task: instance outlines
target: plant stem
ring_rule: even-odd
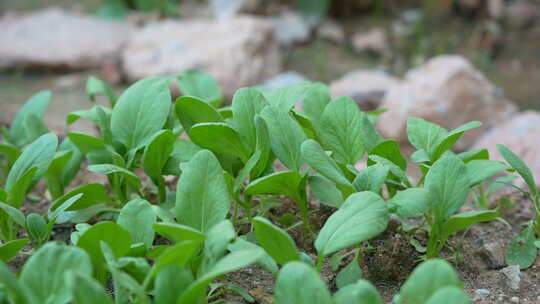
[[[324,256],[322,253],[318,255],[316,263],[316,270],[319,274],[321,271],[322,265],[324,261]]]

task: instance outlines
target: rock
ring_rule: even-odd
[[[483,127],[464,133],[457,147],[461,149],[468,147],[484,132],[517,112],[517,107],[503,97],[499,90],[495,87],[476,69],[464,57],[451,55],[437,56],[417,69],[408,72],[403,81],[399,84],[390,88],[383,100],[382,107],[389,110],[380,117],[379,128],[383,135],[405,142],[407,138],[406,133],[406,122],[409,117],[419,117],[438,124],[448,129],[452,129],[472,120],[478,120],[483,123]]]
[[[521,277],[520,269],[518,265],[511,265],[513,266],[509,266],[502,269],[501,272],[503,276],[503,282],[506,287],[515,292],[519,291],[520,287]]]
[[[260,8],[264,1],[258,0],[210,0],[209,5],[212,11],[213,15],[219,18],[226,18],[233,17],[242,13],[254,13]]]
[[[303,75],[293,71],[287,71],[280,74],[269,79],[258,85],[259,86],[271,90],[289,86],[306,81],[309,81],[309,79]]]
[[[389,89],[399,83],[397,79],[382,71],[376,70],[359,70],[348,73],[341,78],[331,83],[330,87],[333,97],[348,96],[354,99],[362,110],[372,110],[378,108],[380,105],[384,96]]]
[[[128,24],[103,20],[71,13],[58,9],[48,9],[25,15],[3,17],[0,22],[0,68],[25,67],[38,67],[85,68],[98,67],[106,63],[116,63],[119,58],[121,49],[129,37],[132,29]]]
[[[330,20],[326,20],[318,27],[317,32],[317,36],[322,39],[330,41],[335,43],[340,44],[344,43],[345,39],[345,33],[343,27],[338,23],[334,21]]]
[[[501,243],[497,242],[490,242],[482,245],[478,252],[479,255],[483,257],[486,263],[492,265],[499,265],[503,264],[505,260],[504,252],[504,247]]]
[[[185,70],[198,68],[206,71],[215,77],[220,84],[226,96],[231,96],[238,88],[254,85],[279,73],[281,64],[279,48],[273,39],[273,26],[268,22],[258,17],[240,16],[235,18],[219,20],[205,20],[199,19],[180,21],[164,21],[149,24],[134,34],[123,53],[123,67],[129,79],[134,80],[149,76],[156,76],[177,74]]]
[[[519,298],[514,296],[515,297],[511,297],[510,300],[511,303],[520,303],[520,299]]]
[[[504,0],[489,0],[491,1],[487,1],[486,6],[487,4],[487,11],[490,17],[495,18],[493,19],[498,19],[503,17],[505,13],[505,5]]]
[[[389,47],[386,34],[384,30],[380,29],[373,29],[367,32],[355,33],[352,37],[352,45],[355,50],[361,52],[368,51],[380,54],[387,54],[389,51]]]
[[[502,144],[506,146],[523,159],[523,160],[530,168],[534,176],[540,177],[540,155],[538,152],[540,148],[536,139],[540,137],[540,112],[532,111],[526,111],[504,119],[496,126],[489,130],[476,142],[472,148],[487,148],[490,153],[490,158],[497,160],[504,160],[496,148],[496,144]],[[514,181],[521,186],[525,185],[524,182],[521,178]],[[540,181],[538,177],[536,180],[537,185],[540,186]]]
[[[533,4],[526,0],[518,0],[510,3],[507,8],[506,13],[506,17],[509,24],[514,27],[525,27],[530,25],[535,22],[540,14],[540,9],[537,4]]]
[[[474,294],[475,298],[479,299],[483,299],[488,297],[490,295],[490,291],[487,289],[476,289],[474,292]]]
[[[312,25],[306,18],[297,13],[290,11],[281,14],[272,18],[274,26],[274,32],[276,39],[280,45],[285,46],[290,46],[296,43],[304,42],[309,38]]]

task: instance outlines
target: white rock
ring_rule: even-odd
[[[309,37],[312,25],[308,19],[304,17],[297,13],[290,11],[288,11],[272,18],[274,26],[274,30],[275,36],[279,44],[285,46],[289,46],[298,43],[306,41]]]
[[[25,15],[8,16],[0,19],[0,68],[21,66],[86,68],[100,66],[105,63],[117,61],[120,55],[121,49],[129,38],[131,31],[131,27],[124,23],[108,21],[80,15],[53,8]]]
[[[500,271],[503,275],[503,281],[506,286],[513,291],[517,292],[520,288],[521,276],[520,269],[518,265],[513,265],[504,268]]]
[[[436,57],[417,69],[408,72],[404,80],[399,84],[390,88],[384,98],[382,107],[389,110],[380,117],[379,129],[386,136],[403,142],[407,140],[406,131],[406,122],[409,117],[419,117],[438,124],[448,129],[452,129],[469,121],[476,120],[483,122],[483,127],[465,133],[461,139],[458,147],[463,148],[469,147],[485,130],[494,126],[518,111],[516,106],[501,96],[500,92],[476,69],[464,57],[446,55]]]
[[[342,44],[345,40],[345,34],[344,30],[342,26],[336,22],[331,20],[326,20],[318,27],[317,31],[317,35],[319,38],[327,40],[335,43]]]
[[[512,303],[520,303],[520,299],[518,297],[514,296],[515,297],[511,297],[510,300]]]
[[[476,289],[474,292],[475,298],[483,299],[488,297],[490,295],[490,291],[487,289]]]
[[[289,86],[297,84],[306,81],[310,81],[307,77],[299,73],[292,71],[286,71],[267,80],[258,85],[267,89],[272,90]]]
[[[262,0],[210,0],[208,3],[213,13],[213,15],[219,18],[226,18],[233,17],[239,14],[244,13],[252,13],[258,9],[261,5]]]
[[[384,96],[388,90],[399,83],[398,80],[387,73],[379,70],[359,70],[348,73],[341,78],[332,82],[330,85],[331,92],[333,97],[348,96],[356,100],[360,107],[365,110],[376,108],[380,105]]]
[[[373,29],[367,32],[361,32],[355,33],[352,37],[352,44],[355,50],[362,52],[363,51],[370,51],[382,54],[387,54],[389,51],[389,47],[386,34],[384,30],[380,29]]]
[[[505,12],[505,5],[504,0],[489,0],[491,1],[487,1],[487,9],[488,13],[491,17],[496,19],[501,18],[504,16]]]
[[[199,19],[182,21],[166,21],[151,23],[135,33],[123,53],[123,67],[128,77],[133,80],[149,76],[156,76],[177,74],[184,70],[197,68],[205,70],[217,79],[226,95],[231,96],[238,88],[254,85],[279,73],[281,67],[279,49],[273,38],[273,26],[268,22],[260,18],[244,16],[220,20],[203,20]]]

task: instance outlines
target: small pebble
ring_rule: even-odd
[[[513,303],[519,303],[520,302],[519,298],[514,296],[515,297],[511,297],[510,301]]]
[[[479,298],[482,299],[486,298],[490,295],[490,291],[487,289],[477,289],[474,291],[475,297],[475,298]]]

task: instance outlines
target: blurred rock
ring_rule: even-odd
[[[306,41],[309,38],[311,29],[313,25],[309,20],[297,13],[290,11],[281,14],[272,18],[274,26],[274,31],[276,39],[280,45],[287,46]]]
[[[521,278],[521,274],[520,269],[518,265],[514,265],[503,268],[500,272],[502,273],[502,278],[504,285],[510,289],[511,290],[515,292],[519,291],[520,287]]]
[[[406,122],[409,117],[419,117],[438,124],[448,129],[452,129],[472,120],[478,120],[484,123],[482,127],[465,133],[458,144],[457,149],[463,149],[470,146],[484,132],[509,117],[517,111],[516,106],[502,96],[499,90],[494,86],[462,56],[445,55],[435,57],[419,68],[409,71],[401,83],[391,88],[384,97],[382,107],[389,110],[381,116],[378,126],[382,133],[386,136],[403,142],[407,140],[406,131]]]
[[[293,85],[306,81],[310,81],[307,77],[299,73],[292,71],[286,71],[265,81],[258,85],[259,86],[269,90],[272,90]]]
[[[487,1],[486,6],[487,4],[487,9],[489,16],[493,18],[498,19],[503,17],[505,13],[505,5],[504,0],[489,0],[491,1]]]
[[[478,251],[478,253],[484,260],[488,265],[500,265],[504,264],[505,258],[505,252],[503,244],[499,242],[490,242],[482,244],[482,247]]]
[[[486,298],[490,295],[490,291],[487,289],[476,289],[474,292],[474,297],[477,299],[482,299]]]
[[[58,9],[49,9],[30,14],[18,16],[10,16],[0,19],[0,68],[8,68],[21,66],[25,67],[82,68],[98,67],[104,64],[117,63],[122,48],[129,38],[132,31],[130,26],[124,23],[103,20],[71,13]]]
[[[519,0],[509,3],[506,12],[506,17],[509,25],[515,27],[525,27],[529,26],[534,23],[540,14],[540,5],[532,3],[526,0]]]
[[[523,160],[530,168],[536,178],[537,185],[540,186],[540,152],[539,142],[540,136],[540,112],[532,111],[526,111],[505,119],[496,126],[486,132],[475,144],[472,148],[487,148],[490,153],[490,158],[498,160],[503,160],[496,148],[497,143],[505,145],[515,153],[520,156]],[[521,186],[525,185],[522,179],[517,179],[514,181]]]
[[[338,23],[332,20],[326,20],[318,27],[317,32],[317,36],[321,39],[327,40],[339,44],[345,43],[345,33],[343,27]]]
[[[373,29],[367,32],[355,33],[352,37],[352,44],[355,50],[359,52],[369,51],[380,54],[387,54],[389,51],[389,47],[386,34],[384,30],[380,29]]]
[[[259,18],[246,16],[219,20],[208,20],[164,21],[149,24],[134,34],[123,53],[123,66],[127,76],[132,80],[138,79],[149,76],[168,75],[173,75],[189,69],[203,69],[216,78],[227,96],[232,96],[235,90],[242,87],[254,85],[279,73],[281,65],[279,49],[273,38],[273,28],[270,23]]]
[[[246,13],[250,14],[256,12],[260,8],[264,1],[260,0],[210,0],[209,5],[212,11],[213,15],[219,18],[226,18],[235,16],[239,14]]]
[[[362,110],[372,110],[377,108],[380,106],[386,92],[391,88],[399,83],[399,80],[382,71],[376,70],[359,70],[348,73],[341,78],[331,83],[330,87],[333,97],[348,96],[354,99]]]

